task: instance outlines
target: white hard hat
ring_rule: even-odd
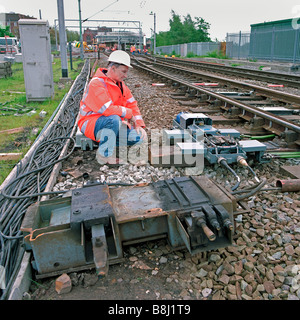
[[[115,50],[117,51],[112,52],[109,57],[108,60],[109,62],[113,62],[125,65],[125,66],[132,67],[130,64],[130,58],[129,53],[128,55],[125,51],[119,50]]]

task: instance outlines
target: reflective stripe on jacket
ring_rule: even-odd
[[[92,140],[96,140],[94,134],[94,130],[97,119],[102,116],[119,115],[123,121],[124,120],[133,118],[136,126],[141,127],[145,127],[145,125],[136,102],[129,88],[122,81],[121,84],[122,90],[116,83],[106,76],[107,69],[99,68],[90,82],[86,90],[80,103],[79,117],[78,124],[79,128],[84,135]]]

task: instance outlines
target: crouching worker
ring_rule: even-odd
[[[145,125],[136,101],[133,96],[130,90],[123,81],[127,76],[128,71],[131,67],[130,62],[130,57],[125,51],[117,50],[110,54],[108,61],[109,61],[107,69],[103,68],[99,68],[90,82],[86,90],[80,103],[80,113],[78,123],[79,128],[85,136],[95,141],[99,142],[96,158],[100,164],[111,164],[115,165],[127,163],[124,160],[116,157],[115,146],[131,146],[140,143],[147,138],[145,130]]]

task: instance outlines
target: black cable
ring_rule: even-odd
[[[240,183],[240,178],[236,173],[228,164],[225,158],[219,158],[219,164],[220,164],[226,168],[236,177],[237,181],[238,182],[234,185],[235,186],[231,188],[232,191],[236,190],[239,187]]]
[[[239,195],[235,196],[236,200],[239,201],[243,200],[244,199],[248,198],[261,190],[261,189],[266,183],[267,181],[264,177],[261,182],[253,187],[248,189],[244,190],[245,192],[249,191],[249,192],[243,195]]]
[[[279,187],[270,187],[268,188],[264,188],[259,190],[260,192],[265,191],[277,191],[281,192],[283,190]],[[231,193],[232,195],[244,193],[249,192],[249,189],[243,189],[245,190],[241,190],[235,191]]]
[[[34,173],[39,173],[40,171],[49,167],[68,158],[73,151],[75,147],[75,141],[73,138],[65,137],[61,137],[63,138],[59,138],[53,139],[45,143],[51,143],[51,141],[53,141],[57,139],[69,139],[74,142],[73,143],[73,147],[70,153],[67,154],[67,155],[44,166],[30,171],[25,173],[22,175],[16,178],[7,186],[4,189],[1,193],[5,198],[14,199],[24,199],[30,197],[35,197],[48,194],[51,194],[60,193],[55,191],[51,192],[39,193],[35,193],[27,195],[17,196],[8,195],[5,191],[9,187],[18,180],[19,180],[28,176]]]
[[[25,250],[21,246],[21,238],[23,237],[20,230],[23,218],[28,208],[32,203],[36,202],[39,196],[59,192],[43,192],[55,164],[64,160],[73,152],[75,145],[75,141],[70,136],[74,126],[79,109],[80,100],[86,83],[89,70],[89,61],[87,60],[80,74],[76,79],[66,100],[64,96],[64,107],[57,120],[53,124],[46,137],[39,136],[35,143],[35,148],[33,154],[25,161],[20,161],[16,166],[16,178],[8,184],[0,194],[0,265],[5,267],[5,277],[6,289],[0,292],[0,300],[5,299],[9,293],[9,289],[19,268]],[[73,141],[73,146],[66,156],[60,158],[61,153],[65,145],[67,139]],[[68,191],[61,191],[58,193],[63,193]]]
[[[260,181],[253,169],[248,165],[247,168],[250,170],[254,177],[257,182],[259,183]]]

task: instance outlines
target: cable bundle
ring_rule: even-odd
[[[51,127],[47,136],[41,139],[37,139],[34,151],[28,160],[26,164],[19,163],[16,168],[16,178],[12,181],[1,191],[0,198],[0,271],[4,268],[5,274],[5,289],[0,287],[0,300],[6,299],[10,288],[18,271],[25,249],[21,246],[23,237],[20,230],[23,218],[28,207],[35,202],[39,200],[42,195],[50,194],[56,192],[44,192],[51,173],[55,164],[67,158],[72,152],[75,146],[75,142],[71,135],[78,114],[80,101],[84,90],[89,70],[89,61],[87,60],[80,74],[77,78],[72,87],[63,109],[60,114],[56,122]],[[72,149],[67,156],[60,157],[62,151],[68,139],[73,143]]]

